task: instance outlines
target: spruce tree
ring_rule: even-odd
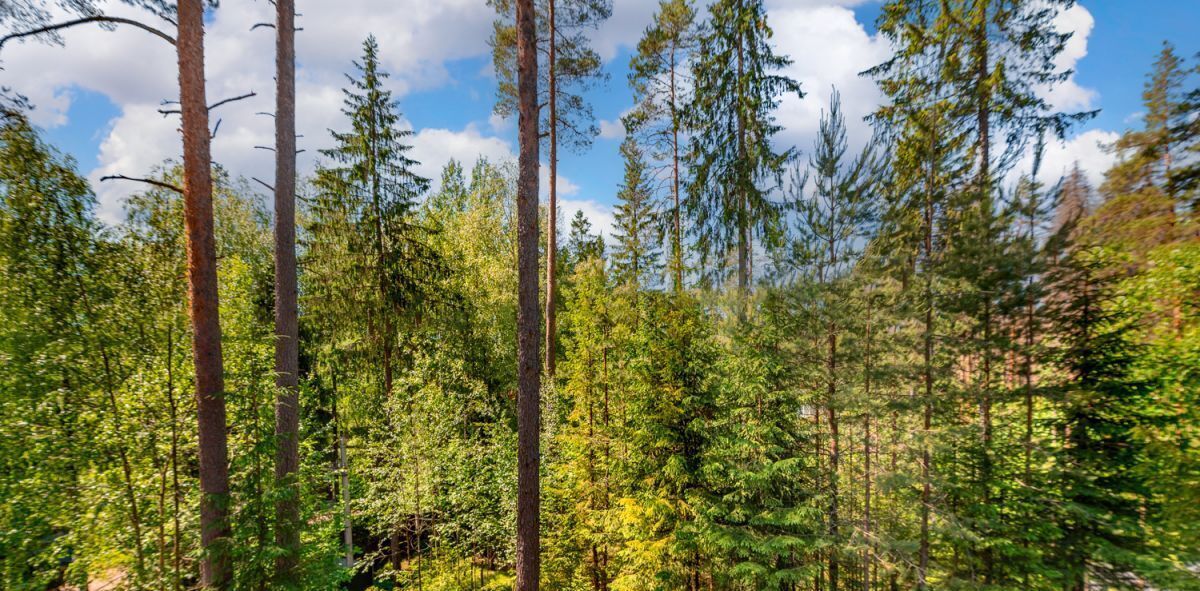
[[[772,201],[769,195],[779,182],[784,165],[794,156],[794,149],[777,150],[772,139],[781,129],[772,114],[784,95],[804,96],[797,82],[777,72],[791,64],[791,58],[775,55],[769,42],[773,33],[767,22],[767,12],[761,0],[719,0],[709,5],[709,18],[702,27],[692,67],[693,96],[684,116],[691,134],[687,158],[693,172],[684,206],[705,262],[722,259],[732,250],[736,251],[737,285],[740,293],[748,292],[753,280],[752,253],[756,237],[771,245],[781,236],[779,204]]]
[[[349,132],[331,132],[335,146],[321,151],[329,163],[319,167],[314,183],[316,194],[310,205],[310,268],[316,288],[310,296],[333,334],[362,362],[369,359],[380,369],[382,379],[373,383],[370,400],[382,403],[393,395],[399,352],[400,330],[442,297],[435,291],[446,266],[429,245],[429,230],[415,220],[417,200],[428,188],[428,181],[411,170],[418,164],[407,156],[412,147],[404,142],[413,132],[400,127],[400,116],[391,92],[383,86],[387,74],[379,69],[378,44],[372,35],[363,44],[363,60],[354,63],[359,75],[348,77],[351,87],[345,90],[343,114],[349,119]],[[390,558],[398,569],[401,554],[394,534]]]
[[[619,284],[631,286],[635,290],[643,289],[656,280],[660,268],[659,231],[659,216],[652,189],[652,182],[648,175],[643,153],[634,140],[628,138],[621,144],[621,152],[625,162],[624,181],[618,193],[619,202],[614,209],[615,224],[614,233],[615,245],[611,256],[614,278]]]
[[[1151,542],[1143,516],[1150,508],[1144,481],[1134,468],[1144,453],[1136,436],[1147,394],[1146,385],[1135,378],[1130,368],[1138,351],[1128,337],[1135,320],[1115,306],[1120,295],[1104,249],[1084,242],[1071,244],[1052,272],[1053,289],[1061,296],[1053,300],[1050,312],[1058,342],[1055,359],[1063,377],[1060,383],[1058,429],[1059,437],[1057,485],[1062,495],[1062,508],[1056,519],[1060,534],[1052,562],[1060,574],[1060,587],[1072,591],[1085,591],[1096,580],[1118,585],[1130,575],[1145,576],[1151,552],[1147,546]]]
[[[1177,200],[1170,182],[1171,170],[1179,166],[1173,161],[1180,156],[1173,128],[1179,125],[1184,75],[1181,62],[1170,44],[1165,43],[1147,79],[1142,97],[1145,111],[1142,129],[1126,130],[1111,148],[1118,155],[1118,162],[1107,171],[1098,191],[1103,200],[1089,224],[1089,230],[1109,237],[1107,242],[1143,258],[1152,247],[1177,240],[1180,236]]]
[[[591,233],[592,227],[591,223],[581,210],[577,210],[571,222],[571,228],[568,238],[566,253],[567,269],[572,271],[579,264],[591,258],[603,258],[605,251],[605,246],[602,237]]]

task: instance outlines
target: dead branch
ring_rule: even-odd
[[[246,94],[221,100],[207,107],[207,110],[211,111],[216,108],[229,103],[257,96],[256,92],[250,91],[252,92]],[[164,116],[164,117],[171,114],[181,114],[181,109],[159,109],[158,112]],[[178,101],[167,101],[163,100],[162,105],[171,104],[179,104]]]
[[[100,178],[101,182],[112,180],[124,180],[144,183],[161,188],[173,191],[182,194],[183,190],[178,186],[168,183],[152,179],[131,177],[123,175],[108,175]]]
[[[271,192],[274,192],[275,190],[273,186],[260,179],[256,177],[251,177],[251,179],[257,182],[263,186]]]
[[[0,38],[0,50],[6,43],[11,40],[52,32],[83,24],[98,23],[124,24],[136,27],[155,35],[173,45],[177,44],[175,38],[160,30],[135,20],[119,17],[96,15],[63,22],[33,29],[28,31],[13,33]]]
[[[208,110],[211,111],[223,105],[233,102],[257,96],[256,92],[252,91],[251,92],[241,95],[224,99],[208,106]]]

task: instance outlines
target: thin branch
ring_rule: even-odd
[[[252,92],[242,95],[221,100],[207,107],[207,110],[211,111],[216,108],[229,103],[257,96],[256,92]],[[171,114],[181,114],[181,109],[159,109],[158,112],[164,116],[164,117]],[[167,101],[163,100],[162,104],[178,104],[178,101]]]
[[[136,27],[151,33],[173,45],[177,44],[175,38],[158,29],[134,20],[120,17],[97,15],[99,16],[91,16],[37,28],[27,31],[10,34],[0,38],[0,48],[3,48],[4,44],[11,40],[52,32],[82,24],[93,23],[101,23],[124,24]]]
[[[218,119],[215,125],[213,130],[210,135],[210,139],[216,138],[215,137],[218,131],[223,120],[222,119]]]
[[[271,185],[262,180],[255,177],[251,177],[251,179],[257,182],[269,190],[269,191],[274,192],[275,188]]]
[[[250,28],[251,32],[258,28],[262,27],[274,29],[276,25],[269,23],[264,23],[257,23]]]
[[[161,188],[173,191],[182,194],[183,190],[178,186],[168,183],[151,179],[130,177],[123,175],[108,175],[100,178],[100,182],[111,180],[125,180],[144,183]]]
[[[260,149],[274,152],[275,150],[274,148],[265,146],[257,145],[254,146],[255,149]]]
[[[208,110],[211,111],[223,105],[233,102],[257,96],[256,92],[251,91],[251,92],[238,96],[227,98],[208,106]]]

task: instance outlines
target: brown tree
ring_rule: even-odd
[[[540,557],[539,528],[540,494],[539,471],[540,396],[538,280],[538,170],[539,163],[537,39],[532,0],[516,0],[519,136],[519,165],[517,208],[518,242],[518,414],[518,469],[516,571],[516,591],[536,591],[539,586]]]
[[[275,147],[276,165],[274,190],[275,228],[275,366],[277,391],[276,414],[276,436],[277,440],[275,476],[282,493],[276,502],[276,543],[281,551],[276,561],[276,582],[286,586],[295,583],[300,544],[299,494],[297,476],[299,465],[298,322],[295,211],[296,144],[295,119],[295,0],[276,0],[276,76]]]

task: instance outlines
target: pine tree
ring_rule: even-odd
[[[687,71],[696,42],[695,9],[689,0],[661,0],[653,22],[645,31],[630,62],[629,82],[635,93],[636,108],[623,119],[624,127],[652,150],[653,159],[670,169],[670,184],[672,204],[670,212],[670,230],[671,249],[669,265],[675,291],[683,288],[684,259],[681,214],[681,190],[683,183],[680,152],[683,148],[683,109],[689,102]]]
[[[713,257],[722,258],[732,249],[737,253],[737,283],[740,293],[749,291],[753,278],[752,251],[756,236],[771,245],[779,238],[781,218],[778,205],[768,197],[781,177],[783,167],[794,155],[794,150],[777,151],[771,140],[781,129],[772,115],[784,95],[804,96],[798,83],[776,72],[792,63],[789,58],[775,55],[768,42],[773,34],[766,21],[767,15],[761,0],[719,0],[709,6],[709,18],[701,30],[692,71],[694,94],[684,116],[690,131],[694,132],[689,142],[688,161],[693,171],[684,205],[705,261]]]
[[[860,153],[848,161],[846,131],[839,92],[833,90],[828,111],[822,114],[819,133],[808,165],[812,173],[813,194],[803,195],[808,176],[794,175],[791,191],[801,225],[792,267],[807,267],[806,280],[814,282],[817,293],[810,305],[819,319],[811,329],[821,333],[824,341],[822,383],[824,395],[821,405],[827,417],[828,435],[828,466],[825,515],[827,541],[833,547],[828,556],[828,581],[830,591],[839,590],[840,548],[845,542],[841,528],[845,519],[839,514],[841,458],[841,438],[839,432],[839,412],[846,405],[841,376],[844,353],[838,350],[845,325],[855,315],[847,306],[853,293],[852,274],[862,255],[862,248],[871,238],[878,215],[876,204],[882,171],[873,140]]]
[[[517,416],[518,448],[515,574],[515,591],[538,591],[540,578],[540,408],[541,370],[538,352],[538,291],[537,268],[539,134],[538,51],[536,14],[532,0],[515,0],[515,51],[519,149],[516,209],[518,290],[517,307]]]
[[[277,485],[284,492],[276,502],[276,543],[283,551],[276,564],[275,580],[284,587],[297,585],[301,546],[300,495],[298,473],[300,467],[299,446],[299,324],[295,210],[296,204],[295,55],[295,0],[276,0],[276,111],[274,233],[276,382],[279,389],[276,402],[276,458],[275,465]]]
[[[539,94],[538,115],[545,118],[539,128],[545,130],[548,146],[549,173],[548,182],[548,224],[546,232],[545,368],[548,377],[554,377],[557,352],[557,279],[556,266],[558,262],[557,186],[558,146],[560,138],[569,146],[579,149],[588,148],[598,132],[591,107],[582,94],[597,83],[607,80],[598,54],[590,47],[587,32],[600,26],[612,13],[612,0],[540,0],[536,5],[537,47],[546,53],[547,58],[539,72],[539,88],[543,89],[545,109]],[[513,13],[513,0],[488,0],[504,18],[497,21],[491,41],[494,65],[499,79],[496,113],[510,116],[517,107],[516,28],[507,18]]]

